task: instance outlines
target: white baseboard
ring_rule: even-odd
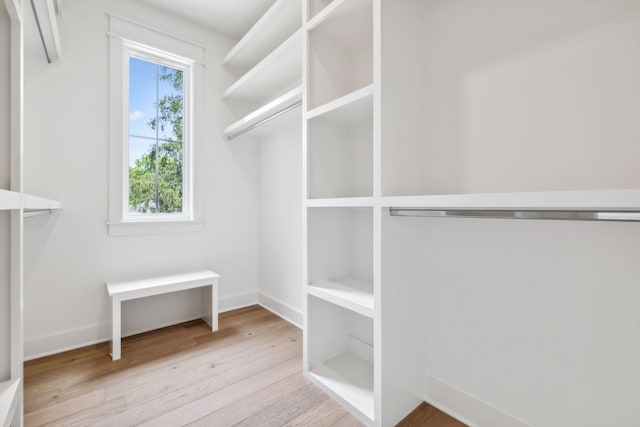
[[[258,304],[299,328],[302,329],[303,319],[303,315],[301,311],[277,299],[263,293],[259,291],[258,296]]]
[[[31,360],[107,341],[111,340],[111,323],[107,322],[98,324],[25,340],[24,345],[25,361]],[[258,292],[248,292],[246,293],[233,295],[220,298],[219,303],[219,312],[223,312],[258,304]],[[175,324],[194,320],[194,317],[175,319],[155,324],[142,330],[137,330],[129,331],[125,336],[133,335],[152,330],[169,326]]]
[[[258,292],[245,292],[247,293],[237,294],[220,298],[219,303],[219,313],[221,313],[229,311],[254,305],[258,303]]]
[[[110,339],[111,327],[111,323],[102,323],[81,328],[73,329],[49,335],[24,340],[24,355],[25,361],[31,360],[47,356],[106,341]]]
[[[425,393],[424,400],[431,405],[439,409],[471,427],[530,427],[530,425],[479,399],[466,393],[451,385],[429,374],[425,374]]]

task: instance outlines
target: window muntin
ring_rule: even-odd
[[[182,219],[191,219],[191,149],[191,117],[190,98],[191,64],[176,61],[171,56],[130,47],[127,53],[126,62],[128,78],[126,91],[128,112],[125,141],[126,165],[123,196],[124,219],[128,221]]]

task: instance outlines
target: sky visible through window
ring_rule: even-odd
[[[182,146],[183,114],[183,71],[133,57],[129,58],[129,211],[133,213],[182,213],[182,169],[183,150]]]

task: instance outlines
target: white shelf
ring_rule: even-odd
[[[367,424],[372,424],[374,417],[373,368],[372,364],[350,353],[346,352],[323,363],[313,366],[309,372],[310,377],[324,390],[333,396],[354,412],[360,414]]]
[[[301,27],[302,15],[301,0],[278,0],[268,10],[233,48],[223,60],[223,65],[228,67],[247,68],[254,66]]]
[[[256,110],[224,129],[223,134],[228,137],[236,134],[255,125],[294,104],[302,99],[302,87],[299,86]]]
[[[18,402],[18,395],[20,380],[13,380],[0,382],[0,427],[10,427]]]
[[[307,20],[309,21],[313,20],[313,18],[326,9],[326,7],[330,6],[336,3],[341,3],[345,0],[308,0],[308,13]]]
[[[574,191],[499,193],[410,196],[401,196],[381,197],[379,206],[390,207],[449,209],[521,210],[569,210],[602,211],[640,211],[640,189],[623,189],[621,190],[596,190]]]
[[[32,195],[24,193],[23,196],[24,209],[29,210],[55,210],[63,208],[61,202],[54,200],[47,199]]]
[[[372,35],[367,31],[363,31],[363,27],[355,23],[367,22],[367,28],[371,29],[372,23],[370,19],[372,15],[372,9],[371,0],[335,0],[327,6],[308,21],[306,28],[309,32],[322,29],[325,34],[342,45],[355,46],[371,40]]]
[[[259,103],[269,99],[282,91],[295,85],[301,81],[302,67],[302,33],[300,29],[239,79],[223,93],[223,99]]]
[[[5,190],[0,190],[0,210],[7,210],[20,209],[22,206],[22,197],[21,193]]]
[[[5,190],[0,190],[0,210],[12,210],[16,209],[35,210],[52,210],[61,209],[61,202],[43,198],[24,193],[16,192]]]
[[[317,13],[309,20],[307,24],[307,28],[309,31],[316,27],[330,16],[336,13],[336,10],[340,10],[347,6],[345,3],[349,3],[344,0],[334,0]]]
[[[348,277],[335,278],[337,279],[315,281],[306,288],[308,293],[322,299],[373,319],[374,312],[373,282],[356,278]]]
[[[345,123],[353,123],[372,116],[373,110],[373,85],[369,85],[361,89],[357,90],[311,110],[307,114],[307,119],[310,120],[318,117],[322,117],[334,121]]]
[[[307,207],[374,207],[374,197],[344,197],[342,198],[327,198],[307,199],[305,203]]]

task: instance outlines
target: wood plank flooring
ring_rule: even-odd
[[[28,362],[25,366],[25,426],[255,426],[362,426],[353,416],[304,378],[301,371],[302,355],[302,338],[300,330],[258,305],[220,314],[220,330],[213,334],[202,321],[193,321],[123,339],[121,360],[113,363],[109,356],[109,343],[103,343]],[[425,403],[401,422],[401,426],[458,427],[463,425]]]

